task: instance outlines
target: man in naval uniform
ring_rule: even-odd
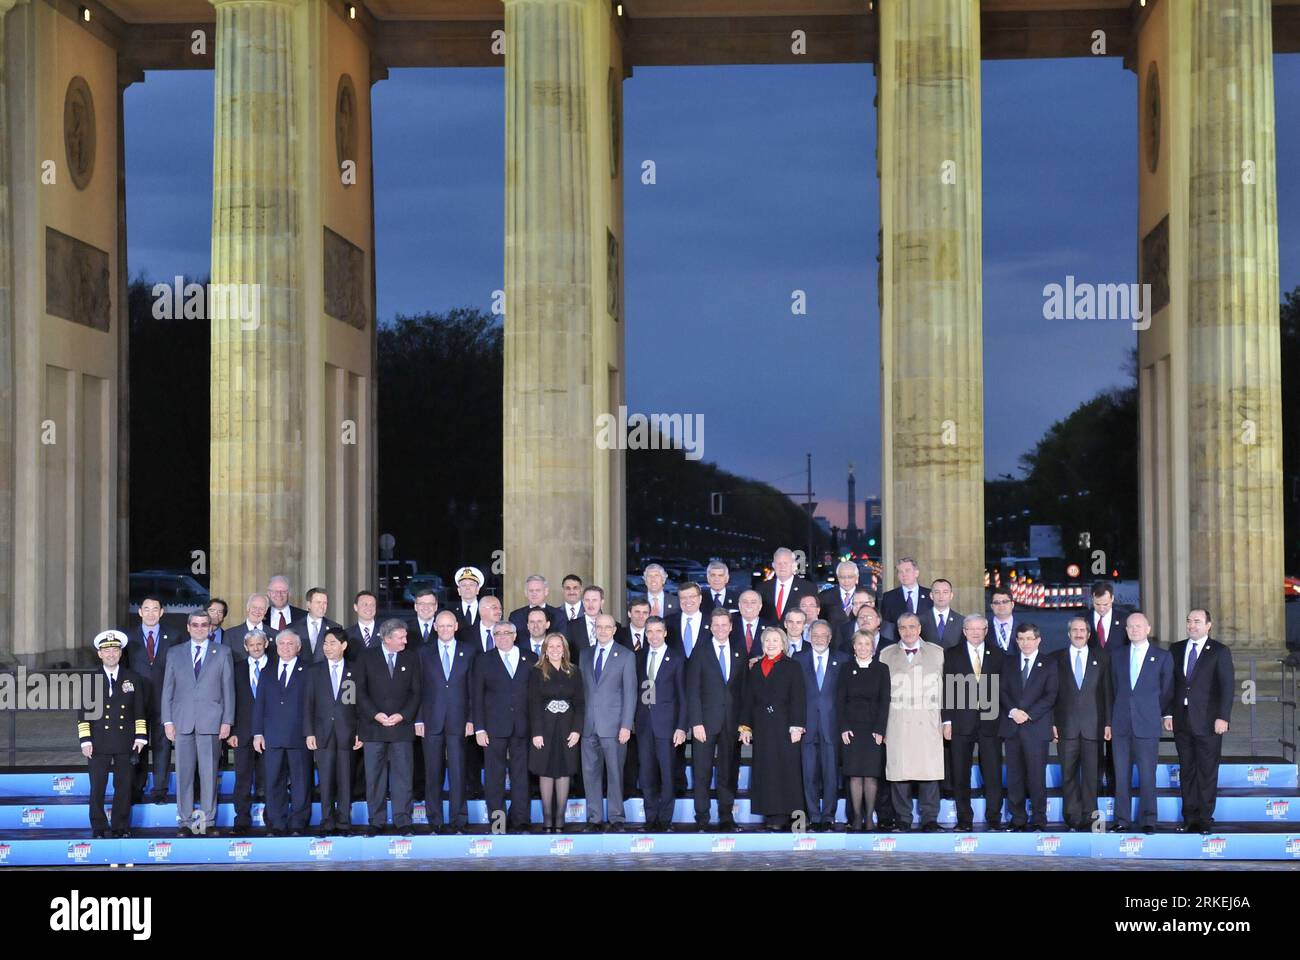
[[[130,821],[132,802],[133,754],[139,754],[148,743],[144,691],[140,676],[119,665],[128,636],[118,630],[107,630],[97,635],[93,642],[102,663],[102,672],[95,676],[96,694],[81,713],[78,732],[82,753],[88,759],[90,783],[89,817],[94,839],[108,837],[110,824],[103,810],[110,771],[114,779],[111,827],[113,837],[130,837]]]

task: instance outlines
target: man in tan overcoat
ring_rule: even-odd
[[[891,682],[891,700],[885,741],[887,746],[886,777],[889,781],[900,830],[907,830],[911,823],[913,788],[919,796],[921,831],[939,832],[940,783],[945,773],[941,716],[944,659],[942,646],[922,641],[920,620],[915,614],[905,613],[897,621],[898,643],[886,646],[880,653],[880,661],[889,667]]]

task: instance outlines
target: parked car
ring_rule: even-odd
[[[128,613],[138,614],[140,601],[146,596],[155,596],[161,600],[167,613],[184,614],[206,608],[210,597],[209,591],[186,571],[156,569],[133,572],[129,575]]]
[[[433,590],[438,599],[440,607],[445,604],[447,599],[445,582],[439,574],[431,572],[421,572],[413,575],[407,579],[402,592],[402,599],[408,604],[414,604],[416,591],[428,588]]]

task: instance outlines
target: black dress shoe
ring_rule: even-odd
[[[150,802],[155,805],[162,805],[166,803],[166,796],[162,794],[155,794],[150,797]]]
[[[289,836],[296,837],[301,837],[305,835],[305,831],[301,829],[294,829],[289,832]]]
[[[112,835],[116,838],[129,839],[134,835],[130,829],[121,829],[123,830],[114,831]]]
[[[718,826],[720,832],[727,833],[734,833],[739,831],[739,827],[736,821],[732,819],[728,819],[720,822]]]
[[[1114,831],[1112,832],[1123,833],[1133,832],[1130,824],[1123,821],[1116,821],[1112,829]]]
[[[928,833],[945,832],[943,827],[937,821],[929,821],[921,827],[922,832]]]
[[[184,825],[177,828],[177,836],[181,838],[195,836],[189,827]]]
[[[109,834],[108,830],[97,828],[92,831],[92,839],[101,839],[108,838]]]
[[[368,825],[361,831],[363,836],[368,837],[374,837],[379,835],[379,829],[373,825]]]
[[[1156,829],[1154,825],[1146,825],[1142,827],[1142,831],[1144,834],[1151,835],[1156,833]]]
[[[973,829],[972,823],[963,821],[956,824],[954,828],[956,832],[971,832]]]
[[[1046,828],[1043,824],[1035,823],[1029,826],[1029,832],[1045,832]]]
[[[627,832],[626,824],[621,821],[617,822],[611,822],[608,826],[607,832],[612,833],[622,833]]]
[[[232,828],[232,834],[236,836],[245,836],[251,831],[248,825],[238,825]]]

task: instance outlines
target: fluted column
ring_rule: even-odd
[[[504,327],[503,518],[507,604],[522,598],[522,577],[539,571],[553,583],[552,602],[558,595],[559,578],[570,570],[590,579],[593,566],[593,463],[594,459],[592,257],[590,220],[592,161],[587,133],[588,98],[593,96],[585,66],[586,14],[598,0],[506,0],[505,272],[506,316]]]
[[[943,576],[953,581],[957,609],[982,608],[984,565],[980,44],[979,0],[885,0],[880,4],[879,133],[883,270],[881,334],[882,398],[882,476],[886,577],[892,581],[892,563],[907,555],[921,564],[923,580]]]
[[[1188,286],[1188,438],[1191,606],[1209,606],[1217,637],[1240,647],[1281,650],[1285,637],[1282,583],[1284,572],[1282,482],[1278,232],[1275,159],[1273,55],[1270,0],[1195,0],[1191,13]]]
[[[293,9],[302,0],[212,0],[216,9],[212,285],[236,284],[245,304],[257,302],[255,319],[236,309],[211,318],[212,370],[211,427],[211,585],[213,593],[235,600],[263,584],[272,573],[284,573],[301,590],[303,490],[304,486],[302,374],[303,319],[301,315],[298,139]]]
[[[10,204],[11,170],[9,152],[10,141],[6,71],[5,21],[8,13],[20,0],[0,0],[0,653],[13,653],[13,609],[14,481],[14,391],[15,363],[13,334],[15,326],[13,287],[13,229]]]

